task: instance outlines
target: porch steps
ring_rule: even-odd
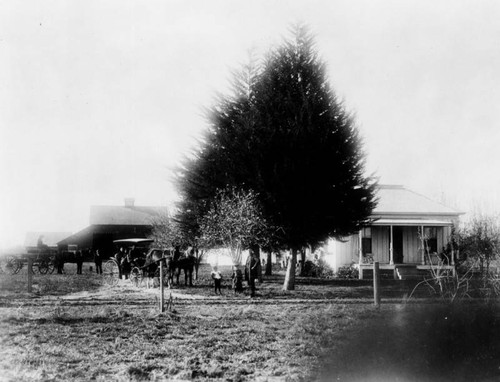
[[[396,271],[397,277],[401,280],[416,280],[421,279],[424,277],[423,276],[419,269],[417,269],[416,265],[396,265],[395,269]]]

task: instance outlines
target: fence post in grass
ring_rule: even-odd
[[[160,281],[160,308],[159,306],[160,312],[164,312],[164,280],[163,259],[160,262]]]
[[[377,308],[380,306],[380,277],[379,266],[379,262],[374,262],[373,267],[373,273],[374,293],[374,303]]]
[[[32,291],[32,271],[33,259],[30,257],[28,257],[28,293],[31,293]]]

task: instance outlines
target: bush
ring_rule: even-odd
[[[358,268],[354,266],[354,263],[349,266],[340,267],[337,272],[336,277],[342,279],[355,279],[359,278],[359,272]]]
[[[335,277],[335,273],[333,269],[331,268],[329,264],[324,261],[320,259],[315,263],[313,263],[314,267],[315,265],[316,277],[323,278],[331,278]]]

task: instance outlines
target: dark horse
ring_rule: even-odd
[[[64,272],[64,264],[68,262],[72,262],[73,258],[73,253],[65,251],[61,252],[57,252],[54,259],[54,264],[57,270],[58,275],[59,274],[63,274]]]
[[[174,273],[173,262],[173,256],[171,251],[167,250],[163,251],[158,249],[151,249],[146,256],[144,265],[140,267],[143,273],[143,278],[153,279],[154,278],[159,277],[160,269],[160,263],[163,263],[164,278],[166,279],[168,287],[171,288],[173,284],[173,277]]]
[[[84,257],[88,255],[88,251],[78,251],[74,252],[68,251],[60,251],[55,254],[54,260],[54,264],[57,270],[57,274],[64,274],[64,263],[76,263],[80,268],[84,261]]]
[[[182,256],[179,246],[177,246],[174,251],[173,256],[172,265],[173,273],[175,273],[177,286],[179,284],[179,280],[180,274],[183,269],[185,277],[185,285],[187,286],[189,280],[189,286],[193,286],[192,279],[194,268],[195,263],[194,248],[191,247],[186,250]]]

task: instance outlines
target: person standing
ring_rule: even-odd
[[[242,272],[238,267],[234,266],[233,267],[233,273],[231,277],[232,281],[232,287],[234,291],[235,294],[243,292],[243,276]]]
[[[75,259],[77,266],[77,274],[82,274],[83,262],[83,253],[79,250],[78,249],[75,253]]]
[[[99,249],[98,248],[95,252],[94,256],[94,260],[96,268],[96,273],[98,274],[102,274],[102,257],[99,251]]]
[[[132,264],[130,250],[126,251],[124,251],[124,256],[121,261],[121,272],[125,277],[125,279],[128,279],[130,275],[132,268]]]
[[[37,241],[37,247],[42,251],[48,251],[49,247],[44,242],[44,236],[42,235],[40,235]]]
[[[130,262],[136,266],[142,266],[143,264],[142,265],[143,262],[141,258],[141,254],[138,248],[134,245],[133,244],[129,252],[129,258]]]
[[[218,267],[216,266],[215,265],[211,274],[212,278],[214,281],[215,294],[217,294],[218,291],[220,295],[222,295],[221,288],[222,279],[222,275],[220,271],[218,271]]]
[[[124,247],[120,247],[119,251],[115,254],[115,259],[118,266],[119,276],[120,281],[122,278],[122,262],[125,257]]]
[[[245,269],[245,277],[248,284],[250,288],[250,297],[255,297],[255,289],[256,291],[255,281],[256,279],[261,280],[261,264],[259,259],[257,255],[259,250],[254,246],[250,248],[250,256],[248,257]]]

